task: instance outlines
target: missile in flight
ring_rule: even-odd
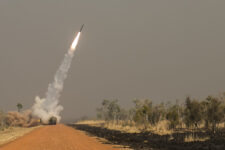
[[[80,29],[80,33],[81,32],[84,26],[84,24],[83,24]]]
[[[77,34],[77,35],[74,40],[70,48],[71,51],[74,51],[78,43],[81,32],[84,26],[84,24],[83,24],[80,29],[80,30]]]

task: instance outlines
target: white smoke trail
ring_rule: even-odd
[[[71,47],[67,53],[66,53],[62,62],[54,77],[54,79],[53,83],[49,84],[48,89],[46,93],[46,98],[41,99],[41,98],[37,96],[35,99],[35,103],[32,107],[32,114],[37,117],[41,118],[42,122],[44,123],[48,123],[49,118],[53,116],[57,118],[57,122],[59,122],[61,118],[60,113],[63,109],[63,108],[60,104],[59,106],[59,101],[60,93],[62,92],[63,88],[64,80],[66,79],[68,71],[70,67],[71,62],[74,55],[74,52],[78,43],[79,38],[80,36],[80,32],[78,32],[78,33],[71,46]]]

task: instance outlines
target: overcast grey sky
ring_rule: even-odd
[[[61,99],[61,103],[64,107],[63,120],[68,120],[85,115],[94,115],[96,107],[98,107],[103,99],[111,99],[118,98],[123,106],[132,106],[133,98],[148,98],[154,101],[165,101],[179,99],[183,99],[188,95],[198,98],[203,98],[210,94],[215,95],[225,90],[225,0],[219,0],[113,0],[41,0],[37,1],[31,0],[0,0],[0,7],[0,108],[5,111],[16,109],[16,103],[20,102],[27,108],[31,107],[36,95],[44,97],[49,83],[53,80],[54,75],[80,26],[84,23],[85,27],[69,73]]]

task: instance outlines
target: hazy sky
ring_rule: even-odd
[[[98,107],[103,99],[119,99],[122,106],[132,106],[133,98],[148,98],[154,101],[165,101],[179,99],[183,100],[188,95],[197,98],[203,98],[210,94],[215,95],[225,90],[225,0],[114,0],[41,0],[37,1],[31,0],[0,0],[0,103],[0,108],[5,111],[16,109],[16,105],[19,101],[27,108],[31,107],[37,95],[44,97],[49,83],[53,81],[53,77],[73,39],[83,22],[85,27],[67,78],[61,98],[61,103],[64,107],[62,114],[64,120],[68,120],[85,115],[94,115],[96,107]]]

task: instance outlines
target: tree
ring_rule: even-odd
[[[166,112],[165,108],[164,103],[161,103],[161,104],[154,106],[153,106],[149,115],[149,120],[151,124],[156,125],[159,121],[164,119],[165,117]]]
[[[179,105],[175,105],[171,106],[168,110],[166,115],[166,119],[170,122],[170,128],[174,129],[179,125],[180,121],[180,116],[179,111],[180,113],[179,109],[180,111]]]
[[[191,100],[191,98],[189,97],[187,97],[185,102],[184,119],[184,123],[185,123],[187,127],[193,126],[194,125],[197,129],[199,124],[203,119],[203,115],[204,117],[203,111],[203,107],[202,103],[201,103],[196,100]]]
[[[17,107],[19,113],[23,107],[24,106],[20,103],[19,103],[16,105]]]
[[[97,113],[97,119],[105,119],[104,116],[103,108],[98,108],[96,109]]]
[[[126,110],[122,108],[121,108],[119,112],[118,113],[118,118],[116,119],[125,121],[129,120],[129,112]]]
[[[112,101],[104,99],[102,102],[102,106],[101,108],[97,108],[97,116],[99,119],[103,119],[107,121],[109,121],[113,120],[114,122],[119,119],[119,115],[120,111],[121,110],[119,105],[118,104],[118,100],[112,100]]]
[[[110,101],[105,99],[102,101],[102,107],[97,109],[99,117],[101,116],[101,119],[108,120],[109,119],[108,116],[108,107],[110,103]]]
[[[114,124],[115,122],[118,118],[118,115],[120,111],[120,106],[118,104],[118,100],[114,100],[110,102],[108,106],[108,115],[109,119],[114,121]]]
[[[134,116],[136,112],[135,108],[130,108],[128,111],[128,119],[130,122],[134,121],[133,118],[134,120]]]
[[[222,103],[222,101],[217,98],[210,96],[209,95],[206,99],[206,101],[204,102],[206,114],[205,121],[206,119],[206,122],[210,123],[212,128],[213,133],[215,133],[217,124],[218,124],[223,121],[224,117],[224,109]]]
[[[135,109],[134,120],[136,123],[142,124],[144,123],[145,125],[146,127],[149,122],[149,116],[151,116],[152,102],[150,100],[146,99],[143,101],[137,99],[133,101],[135,105]]]

